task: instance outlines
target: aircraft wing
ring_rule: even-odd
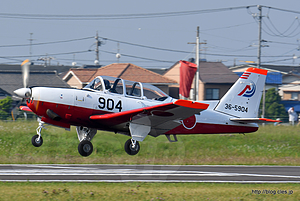
[[[34,112],[27,106],[20,106],[19,109],[23,111],[32,112]]]
[[[264,118],[231,118],[230,120],[235,122],[244,123],[259,123],[274,122],[282,122],[279,120],[275,120]]]
[[[208,108],[209,105],[204,103],[195,102],[187,100],[177,100],[173,102],[153,106],[136,109],[117,113],[113,113],[101,115],[91,115],[89,119],[97,121],[102,124],[110,126],[115,126],[126,122],[137,125],[142,129],[142,126],[146,126],[150,129],[149,134],[157,136],[166,132],[174,128],[180,124],[180,120],[183,120]]]

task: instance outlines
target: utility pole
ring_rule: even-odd
[[[33,41],[32,37],[33,33],[30,33],[30,39],[28,39],[30,42],[30,48],[29,52],[30,58],[29,58],[31,61],[32,53],[32,41]]]
[[[262,34],[261,30],[262,26],[262,9],[261,5],[259,5],[257,6],[259,11],[258,22],[259,27],[258,32],[258,48],[257,63],[257,68],[260,68],[261,62],[261,34]]]
[[[94,60],[95,65],[100,65],[99,52],[99,47],[104,44],[106,43],[104,41],[107,39],[101,40],[99,40],[98,32],[97,30],[95,38],[97,40],[95,41],[96,45],[95,51],[96,57],[95,62]]]
[[[199,100],[199,71],[200,69],[199,62],[200,64],[199,59],[200,61],[199,52],[199,45],[200,47],[199,40],[199,26],[197,26],[197,30],[196,43],[196,61],[197,69],[195,77],[195,82],[194,99],[195,101]]]
[[[199,38],[200,29],[198,25],[197,28],[197,32],[196,39],[196,43],[192,42],[188,42],[188,44],[196,44],[196,53],[195,58],[197,66],[197,70],[194,77],[194,87],[193,100],[197,101],[198,99],[199,101],[199,83],[200,67],[200,45],[203,44],[207,44],[206,42],[200,43],[200,36]]]
[[[259,11],[258,22],[259,27],[258,30],[258,47],[257,64],[257,68],[261,68],[261,47],[262,47],[261,43],[262,41],[261,37],[262,33],[262,7],[263,6],[259,5],[257,7]],[[265,84],[264,82],[263,96],[262,94],[263,98],[262,113],[262,118],[266,117],[265,116]]]
[[[96,58],[94,63],[96,64],[94,65],[99,65],[100,64],[99,57],[99,47],[101,44],[101,43],[98,38],[98,32],[97,30],[95,38],[96,40],[95,44],[96,42],[96,47],[95,51],[96,55]]]

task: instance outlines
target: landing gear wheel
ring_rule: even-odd
[[[43,139],[41,136],[39,139],[39,135],[34,135],[31,140],[33,146],[38,147],[40,147],[43,143]]]
[[[129,138],[126,142],[124,147],[127,154],[131,155],[135,155],[139,152],[140,148],[139,142],[137,140],[134,148],[133,146],[131,138],[130,140]]]
[[[78,151],[82,157],[83,156],[86,157],[90,155],[93,151],[93,146],[91,142],[87,140],[84,140],[80,142],[78,146]]]

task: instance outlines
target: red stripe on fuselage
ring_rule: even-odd
[[[81,126],[93,128],[101,130],[115,131],[115,129],[107,126],[99,124],[99,121],[93,121],[88,118],[92,115],[97,115],[106,114],[109,112],[104,111],[74,106],[40,101],[33,100],[33,101],[27,103],[28,106],[33,112],[39,116],[49,118],[46,113],[47,109],[51,109],[51,110],[62,118],[59,122],[76,126]],[[206,134],[229,133],[246,133],[258,131],[258,127],[243,126],[227,125],[216,124],[202,123],[197,123],[193,129],[187,129],[182,125],[177,126],[177,127],[166,132],[165,134]],[[54,124],[56,121],[52,120],[46,123]],[[121,131],[130,131],[123,128],[125,129]]]
[[[88,118],[92,115],[98,114],[99,115],[103,114],[107,114],[108,112],[86,108],[74,106],[48,102],[42,101],[32,100],[34,101],[27,102],[28,107],[36,114],[39,116],[49,118],[47,114],[46,113],[47,109],[51,110],[62,118],[60,121],[61,122],[69,124],[76,126],[82,126],[94,128],[99,128],[99,129],[103,128],[103,125],[95,125],[95,123]]]

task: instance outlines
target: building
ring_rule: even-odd
[[[15,118],[14,116],[19,113],[18,112],[18,107],[21,103],[22,99],[14,95],[14,91],[17,89],[25,87],[23,85],[22,72],[20,68],[18,69],[20,70],[0,70],[0,99],[4,99],[8,96],[12,97],[13,101],[12,104],[11,109],[13,109],[13,119]],[[70,86],[59,77],[56,71],[31,71],[29,77],[29,81],[28,86],[35,86],[54,87],[69,88]]]
[[[130,63],[115,63],[96,69],[70,69],[68,73],[62,79],[67,82],[71,87],[78,88],[82,88],[85,86],[96,77],[103,75],[115,77],[138,82],[148,83],[153,85],[159,88],[165,92],[165,93],[169,94],[169,85],[177,85],[176,81],[173,80],[151,71],[141,67],[135,65]]]
[[[13,91],[15,90],[23,87],[22,71],[20,70],[17,71],[13,70],[0,70],[0,99],[9,96],[13,97],[13,99],[18,100],[20,100],[19,99],[15,97]],[[69,88],[70,86],[59,77],[55,71],[44,71],[40,72],[36,71],[31,71],[29,77],[29,81],[28,85],[31,86],[39,86],[54,87],[58,87]]]
[[[217,100],[221,98],[229,89],[235,82],[239,78],[237,74],[234,73],[226,67],[223,63],[219,62],[204,62],[200,61],[199,78],[199,101],[206,100]],[[170,69],[165,72],[164,76],[174,80],[179,83],[180,77],[180,62],[176,62]],[[179,85],[173,85],[170,90],[170,95],[176,98],[179,98]],[[192,86],[191,95],[193,92],[193,84]]]
[[[67,66],[51,65],[47,66],[43,65],[31,65],[30,68],[31,71],[38,72],[46,71],[50,72],[51,71],[55,71],[57,75],[60,75],[66,72],[71,68],[76,68],[73,66]],[[21,71],[21,67],[22,66],[18,65],[0,64],[0,70],[3,71]]]

